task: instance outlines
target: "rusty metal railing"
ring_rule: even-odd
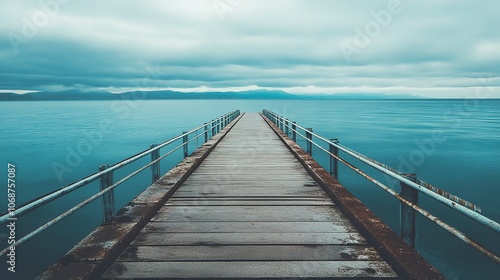
[[[150,148],[136,154],[111,166],[107,164],[99,166],[99,171],[82,179],[22,205],[14,211],[3,213],[0,217],[0,225],[7,223],[11,218],[17,218],[35,210],[84,186],[99,179],[100,181],[101,190],[43,225],[32,231],[16,241],[16,247],[24,243],[75,212],[100,197],[103,199],[104,222],[110,221],[115,213],[114,208],[114,189],[118,186],[151,166],[152,178],[153,183],[160,178],[160,161],[183,147],[183,154],[186,158],[189,154],[188,145],[202,137],[205,144],[208,140],[210,135],[213,136],[216,134],[240,115],[240,111],[236,110],[226,114],[209,122],[178,135],[160,144],[152,144]],[[149,155],[152,161],[114,183],[114,171]],[[161,149],[174,143],[179,140],[183,142],[176,146],[164,154],[160,156]],[[10,246],[0,251],[0,256],[4,255],[10,250]]]
[[[460,231],[446,223],[418,205],[418,194],[422,193],[460,213],[480,223],[495,232],[500,234],[500,224],[492,219],[480,214],[481,211],[479,207],[447,192],[418,179],[415,174],[405,174],[384,164],[372,159],[341,144],[337,139],[328,139],[313,132],[312,128],[305,128],[290,120],[269,110],[264,109],[262,113],[266,117],[296,142],[298,135],[306,140],[306,151],[312,155],[312,149],[313,145],[328,155],[330,160],[330,173],[334,178],[338,179],[338,162],[342,163],[393,196],[400,201],[401,206],[400,233],[402,238],[411,246],[415,247],[415,234],[416,230],[415,215],[417,212],[457,237],[461,240],[497,263],[500,263],[500,257],[490,250],[484,247],[473,240]],[[388,176],[400,182],[402,192],[398,193],[339,156],[339,150],[350,156],[366,164]],[[313,140],[313,136],[318,140],[328,145],[328,149],[324,148]]]

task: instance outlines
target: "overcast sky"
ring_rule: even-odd
[[[237,90],[264,88],[285,90],[292,93],[384,93],[411,94],[429,97],[500,97],[500,2],[492,0],[473,1],[449,0],[436,1],[416,0],[335,1],[265,0],[199,0],[159,1],[89,0],[85,1],[67,0],[16,1],[0,0],[0,62],[0,92],[55,91],[70,89],[101,90],[120,92],[136,89],[171,89],[189,91]]]

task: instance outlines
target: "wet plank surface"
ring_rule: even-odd
[[[117,262],[105,273],[105,278],[118,279],[124,275],[128,278],[138,279],[142,278],[151,279],[239,279],[284,279],[297,278],[304,279],[311,278],[340,279],[351,278],[364,279],[368,278],[383,279],[390,279],[393,273],[389,266],[385,262],[377,261],[241,261],[235,262],[227,261],[219,262],[215,261],[207,262],[197,262],[184,261],[180,262]]]
[[[321,189],[257,113],[247,113],[243,117],[216,148],[164,206],[104,274],[103,279],[204,279],[301,278],[397,278],[389,266],[356,230],[350,222]]]

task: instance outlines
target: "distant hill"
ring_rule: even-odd
[[[421,99],[422,97],[414,95],[406,94],[394,94],[374,93],[335,93],[337,94],[317,95],[312,95],[316,99]]]
[[[331,94],[309,94],[305,95],[291,94],[284,91],[276,90],[257,90],[234,92],[235,91],[225,92],[204,92],[200,93],[194,92],[188,92],[188,93],[172,91],[137,91],[114,94],[104,91],[87,91],[69,90],[71,91],[51,92],[38,92],[22,94],[8,93],[4,93],[0,94],[0,101],[34,101],[57,100],[118,100],[125,99],[132,100],[136,99],[143,100],[157,100],[180,99],[411,99],[420,97],[409,95],[392,95],[377,93],[359,93]]]

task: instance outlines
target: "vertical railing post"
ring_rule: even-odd
[[[204,142],[206,143],[208,140],[208,127],[207,123],[204,123]]]
[[[294,120],[292,123],[292,139],[295,143],[296,141],[296,123]]]
[[[280,116],[280,126],[282,131],[284,131],[284,117],[282,116]]]
[[[212,133],[212,138],[216,133],[216,129],[215,122],[213,119],[211,123]]]
[[[188,135],[186,131],[184,131],[183,134],[183,146],[184,158],[188,157]]]
[[[309,140],[306,140],[306,144],[307,150],[306,148],[307,153],[309,153],[312,157],[312,135],[313,129],[311,128],[306,128],[305,134],[306,132],[306,138]]]
[[[114,190],[112,189],[105,193],[104,193],[102,197],[104,214],[104,222],[107,223],[111,221],[113,217],[114,211]],[[112,185],[113,185],[113,173],[112,171],[105,174],[101,175],[100,180],[100,185],[101,191],[107,188]],[[109,168],[109,164],[104,164],[100,166],[99,167],[99,171],[103,171]]]
[[[338,180],[338,159],[330,155],[330,174],[333,175],[334,178]],[[329,152],[334,155],[337,156],[338,156],[339,149],[335,146],[331,144],[329,144]],[[331,139],[332,143],[336,144],[340,143],[338,139]]]
[[[287,119],[285,119],[285,133],[288,137],[289,135],[289,120]]]
[[[414,248],[415,248],[416,236],[416,214],[415,210],[411,207],[402,202],[401,203],[400,222],[400,226],[401,236],[404,241]],[[414,188],[403,183],[401,183],[401,191],[400,195],[407,200],[414,204],[418,205],[418,190]],[[403,176],[414,182],[418,179],[416,174],[407,174]]]
[[[152,162],[156,161],[157,162],[153,163],[151,166],[152,176],[152,181],[153,183],[160,178],[160,161],[157,161],[155,160],[158,160],[160,156],[160,152],[159,149],[158,149],[151,152],[151,160]],[[158,146],[158,144],[153,144],[149,147],[152,148],[154,148]]]
[[[223,128],[223,119],[220,118],[219,121],[219,133]]]

